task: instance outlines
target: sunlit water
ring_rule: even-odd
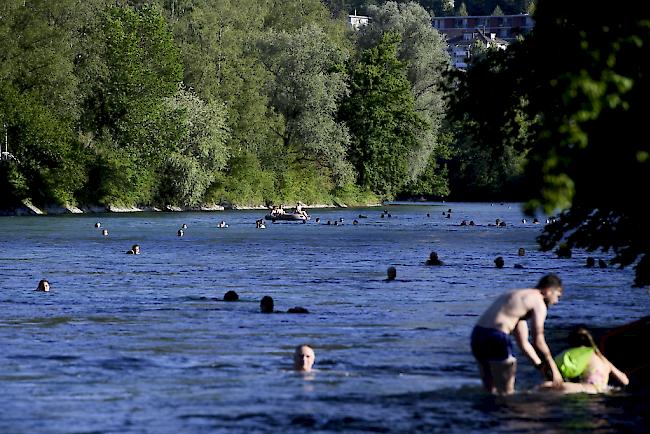
[[[503,401],[484,394],[469,347],[469,334],[479,314],[503,289],[532,286],[546,272],[557,272],[565,281],[565,293],[559,305],[550,309],[546,327],[554,353],[562,349],[562,339],[571,325],[582,322],[598,328],[613,327],[648,314],[650,298],[644,290],[631,288],[632,272],[613,269],[586,269],[584,252],[564,261],[536,249],[535,239],[542,227],[523,222],[518,205],[448,204],[389,207],[392,218],[380,218],[381,209],[312,210],[312,222],[268,224],[267,230],[254,229],[261,211],[0,218],[0,433],[71,432],[134,433],[147,432],[577,432],[637,432],[649,430],[647,401],[622,390],[609,396],[556,397],[531,392],[540,379],[528,362],[519,356],[518,396]],[[316,349],[316,372],[305,376],[291,372],[291,354],[296,344],[309,343]],[[310,315],[259,314],[259,299],[271,294],[279,312],[298,305],[310,309]],[[434,249],[446,265],[428,268],[424,262]],[[219,301],[227,290],[236,290],[242,299],[234,304]],[[33,291],[41,277],[50,279],[51,293]],[[399,280],[385,283],[386,267],[396,265]],[[317,215],[324,221],[344,218],[345,226],[315,225]],[[496,256],[504,256],[507,267],[497,270],[492,262]],[[125,255],[133,243],[141,244],[142,255]],[[487,227],[498,217],[509,223],[506,228]],[[106,239],[94,225],[97,220],[111,233]],[[477,227],[458,227],[462,219],[475,220]],[[351,221],[360,213],[369,216],[354,227]],[[181,239],[175,234],[183,223],[189,225]],[[231,226],[225,230],[215,227],[222,218]],[[524,258],[516,256],[519,246],[527,249]],[[451,220],[441,213],[453,207]]]

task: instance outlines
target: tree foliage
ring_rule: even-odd
[[[394,2],[388,2],[381,7],[371,6],[367,10],[371,20],[369,24],[359,31],[359,45],[364,48],[376,46],[386,32],[393,32],[400,35],[401,41],[397,52],[398,58],[406,64],[406,75],[410,83],[415,103],[415,110],[428,127],[419,130],[417,140],[418,146],[408,150],[408,182],[415,182],[427,166],[431,169],[436,159],[446,152],[440,139],[446,107],[444,99],[443,74],[449,66],[450,61],[446,49],[446,44],[441,34],[432,27],[430,14],[419,5],[413,2],[401,4]]]
[[[482,116],[481,110],[467,110],[479,135],[491,137],[488,147],[493,155],[501,154],[511,147],[522,152],[528,150],[526,173],[536,192],[528,207],[530,212],[542,206],[547,212],[557,209],[565,209],[557,223],[548,226],[540,240],[543,248],[549,250],[561,242],[572,248],[601,249],[612,253],[612,262],[622,267],[635,265],[637,285],[650,284],[650,232],[638,204],[638,195],[634,187],[649,184],[650,147],[644,138],[645,97],[648,93],[647,67],[639,60],[648,57],[649,11],[645,5],[632,16],[622,11],[600,10],[587,16],[584,12],[590,5],[584,0],[568,3],[548,0],[536,6],[536,27],[531,36],[511,47],[506,54],[490,54],[476,69],[489,72],[488,80],[493,79],[492,91],[502,96],[494,114]],[[467,84],[461,85],[462,95],[468,97],[467,88],[476,89],[479,77],[468,74]],[[472,103],[476,108],[487,104],[489,96],[474,93]]]
[[[343,106],[341,114],[352,134],[352,143],[350,149],[350,159],[357,169],[360,185],[383,195],[392,196],[399,192],[408,180],[409,164],[409,156],[413,150],[419,146],[418,138],[427,123],[417,114],[410,84],[406,76],[408,66],[397,58],[397,50],[401,40],[400,35],[389,32],[383,35],[377,46],[362,51],[359,59],[350,66],[350,83],[351,95]]]

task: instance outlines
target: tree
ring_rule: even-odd
[[[321,28],[315,25],[308,25],[293,33],[269,31],[261,43],[264,63],[272,75],[272,79],[267,82],[267,91],[273,108],[284,117],[284,128],[277,131],[286,152],[292,153],[301,161],[315,164],[330,171],[337,185],[342,186],[352,179],[352,169],[345,157],[349,140],[348,132],[344,124],[337,122],[336,115],[340,101],[347,91],[344,74],[339,70],[345,60],[346,53],[336,48]]]
[[[457,16],[467,16],[469,15],[468,12],[465,2],[462,2],[459,7],[457,12]]]
[[[175,95],[165,99],[165,120],[173,129],[168,130],[165,138],[171,149],[164,157],[162,168],[161,190],[159,196],[166,203],[194,206],[200,204],[207,190],[215,179],[218,171],[225,168],[229,154],[226,143],[229,138],[229,132],[227,127],[225,107],[221,104],[215,103],[207,104],[199,98],[186,90],[182,89]]]
[[[73,38],[74,18],[68,11],[75,8],[72,1],[50,2],[42,0],[27,2],[11,0],[0,4],[0,36],[3,42],[0,46],[0,119],[8,138],[12,152],[19,160],[3,166],[0,183],[10,186],[3,200],[7,206],[14,204],[20,199],[31,197],[37,204],[74,202],[74,195],[83,185],[85,176],[83,152],[74,139],[73,126],[79,114],[79,102],[76,90],[78,82],[73,73],[74,65]]]
[[[408,156],[419,146],[417,138],[426,126],[425,121],[417,114],[410,84],[406,76],[406,63],[397,59],[397,50],[401,41],[399,35],[389,32],[382,36],[377,46],[363,51],[359,59],[350,66],[350,84],[351,94],[342,106],[341,115],[346,122],[352,135],[352,141],[349,154],[350,159],[357,169],[359,185],[381,195],[390,197],[401,191],[408,178],[409,166]]]
[[[490,54],[484,62],[491,64],[495,77],[501,77],[492,90],[509,98],[510,110],[500,110],[489,120],[496,125],[487,125],[486,119],[472,117],[478,124],[478,131],[500,131],[502,140],[494,140],[491,145],[497,154],[511,144],[521,151],[528,151],[527,177],[537,192],[527,206],[531,212],[542,207],[548,212],[557,209],[565,209],[557,222],[546,227],[539,243],[548,251],[563,242],[568,247],[611,252],[613,263],[623,267],[633,265],[636,272],[635,285],[650,285],[650,232],[644,212],[638,206],[638,186],[650,185],[650,147],[645,139],[646,99],[649,83],[647,66],[638,60],[648,58],[650,30],[648,6],[644,5],[633,15],[617,10],[599,10],[587,16],[583,13],[590,4],[585,0],[567,3],[556,0],[548,0],[538,4],[535,17],[536,27],[530,36],[510,47],[507,55]],[[517,116],[524,117],[529,127],[524,131],[506,126],[517,124]],[[475,95],[474,103],[478,108],[487,101],[486,95]]]
[[[504,14],[500,6],[498,5],[497,5],[492,12],[491,16],[503,16]]]
[[[413,2],[400,4],[390,1],[381,7],[371,6],[367,10],[371,19],[369,24],[359,31],[359,45],[364,48],[369,48],[377,45],[385,33],[393,32],[399,35],[401,40],[397,53],[399,60],[403,61],[407,67],[406,74],[411,86],[411,90],[415,103],[415,110],[428,127],[418,130],[417,142],[418,146],[408,149],[408,171],[407,178],[408,182],[415,182],[428,165],[430,175],[434,174],[435,160],[446,152],[440,139],[446,106],[444,99],[444,82],[443,73],[448,69],[450,62],[446,43],[440,33],[431,26],[431,15],[419,5]]]
[[[91,169],[91,190],[98,191],[102,202],[150,203],[155,200],[159,181],[156,173],[168,149],[168,143],[161,140],[171,126],[164,122],[164,99],[177,93],[183,74],[179,52],[173,40],[172,35],[160,10],[153,6],[145,6],[138,10],[126,6],[110,8],[104,16],[102,30],[106,44],[102,49],[107,74],[99,79],[93,93],[96,109],[92,111],[94,117],[91,121],[94,136],[98,138],[95,142],[96,164]]]

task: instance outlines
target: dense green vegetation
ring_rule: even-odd
[[[650,8],[645,4],[632,14],[622,10],[599,9],[586,14],[590,4],[587,0],[568,2],[545,0],[539,3],[535,14],[536,26],[532,34],[506,51],[489,53],[456,82],[453,118],[462,124],[469,147],[487,156],[486,173],[505,174],[513,161],[526,157],[525,174],[534,193],[528,207],[532,212],[542,206],[547,212],[565,209],[556,223],[547,226],[540,240],[543,248],[549,250],[559,245],[562,249],[581,248],[609,252],[612,264],[636,267],[636,285],[650,285],[650,233],[641,191],[650,183],[650,146],[645,136],[646,101],[649,83],[646,63],[641,60],[648,58],[650,35]]]
[[[26,197],[38,204],[191,206],[224,202],[248,205],[300,201],[312,203],[340,201],[364,203],[410,191],[432,194],[447,194],[445,170],[438,160],[447,153],[442,126],[445,108],[441,82],[448,64],[444,41],[430,25],[430,15],[419,5],[390,3],[368,9],[374,23],[357,34],[318,0],[160,0],[156,1],[60,0],[9,0],[0,4],[0,118],[15,160],[0,164],[1,207],[13,207]],[[364,82],[363,71],[370,72],[373,50],[391,52],[393,65],[383,89]],[[368,119],[386,120],[388,115],[394,123],[392,128],[365,128]],[[395,110],[385,107],[376,97],[384,99]],[[356,110],[364,106],[364,116]]]

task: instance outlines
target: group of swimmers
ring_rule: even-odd
[[[541,278],[534,288],[511,290],[499,296],[480,317],[471,333],[470,347],[478,366],[481,379],[486,390],[492,394],[506,395],[514,393],[517,364],[510,335],[514,335],[517,344],[522,352],[542,374],[543,382],[539,385],[539,390],[553,390],[565,393],[600,393],[607,390],[610,377],[623,385],[629,384],[628,377],[611,363],[600,351],[586,327],[580,325],[570,333],[568,340],[569,348],[554,359],[544,337],[544,325],[548,308],[558,303],[563,291],[562,282],[556,274],[549,274]],[[306,372],[311,371],[315,361],[315,352],[309,345],[300,345],[294,350],[293,360],[294,370]],[[260,313],[275,313],[273,297],[265,296],[260,300]],[[435,251],[431,253],[425,265],[444,265]],[[49,292],[51,284],[45,279],[41,279],[36,291]],[[240,296],[234,291],[229,291],[223,297],[223,301],[238,301]],[[395,280],[397,272],[395,267],[388,267],[386,281]],[[287,309],[287,313],[310,313],[307,309],[300,307]],[[127,253],[136,255],[140,254],[140,246],[135,243]],[[496,268],[502,268],[504,263],[503,257],[496,257],[495,262]],[[596,261],[590,257],[587,261],[587,267],[593,267]],[[525,256],[525,250],[520,247],[517,256]],[[187,225],[183,225],[178,234],[180,236]],[[218,227],[228,227],[223,220]],[[101,228],[99,221],[94,227]],[[532,333],[532,342],[528,340]],[[500,226],[499,218],[496,225]]]

